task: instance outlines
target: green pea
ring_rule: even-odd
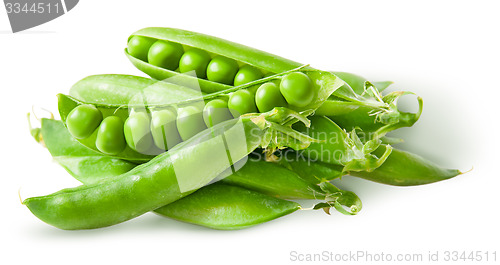
[[[210,62],[207,69],[207,76],[208,80],[229,85],[232,85],[235,76],[238,71],[239,67],[236,61],[232,59],[226,57],[220,56],[215,56]]]
[[[241,67],[235,77],[234,82],[234,86],[238,86],[244,84],[263,78],[263,73],[258,69],[254,67],[249,65],[244,65],[246,66]]]
[[[241,115],[248,113],[257,113],[257,108],[255,104],[255,97],[250,91],[246,90],[239,90],[231,94],[228,102],[228,106],[233,116],[234,117],[238,117]]]
[[[286,107],[287,103],[285,100],[276,84],[271,82],[269,82],[261,85],[257,90],[255,98],[256,104],[260,112],[266,112],[271,110],[275,107]]]
[[[102,120],[102,114],[96,107],[92,105],[87,104],[85,105],[80,105],[73,109],[68,115],[66,119],[66,122],[68,129],[72,136],[78,139],[83,139],[89,137],[98,127]]]
[[[179,108],[177,115],[177,126],[179,134],[184,141],[185,141],[207,128],[204,121],[202,113],[199,109],[193,106],[187,106],[189,107]]]
[[[189,50],[183,54],[180,60],[179,65],[179,69],[181,73],[183,73],[191,71],[195,71],[198,78],[206,79],[207,75],[206,76],[206,71],[211,58],[209,54],[205,51],[198,49],[194,48],[194,49]]]
[[[124,137],[124,124],[121,118],[117,116],[109,116],[104,119],[99,127],[97,134],[96,145],[97,149],[103,153],[110,155],[115,155],[119,153],[125,149],[126,143]]]
[[[160,149],[167,150],[173,147],[182,141],[182,140],[177,129],[176,120],[176,115],[171,111],[167,109],[156,111],[152,112],[151,127],[151,131],[155,145]]]
[[[128,53],[134,57],[143,61],[147,61],[148,59],[148,52],[150,48],[156,41],[155,39],[136,35],[136,36],[131,37],[128,43],[127,50]]]
[[[304,107],[311,103],[313,99],[314,95],[314,90],[313,92],[311,81],[309,77],[303,73],[299,72],[295,72],[289,74],[282,79],[280,85],[280,90],[282,94],[288,103],[293,106],[300,107]]]
[[[166,41],[158,40],[151,47],[148,53],[148,62],[153,65],[173,71],[177,69],[179,65],[179,61],[183,54],[183,48],[181,44]]]
[[[203,117],[206,125],[210,127],[221,122],[232,119],[233,118],[228,108],[228,106],[227,102],[221,99],[214,99],[216,100],[212,100],[205,105],[203,113]]]
[[[124,131],[125,139],[129,147],[134,150],[140,153],[144,153],[149,150],[152,146],[152,139],[150,131],[150,121],[149,117],[146,113],[142,112],[135,112],[130,115],[125,122],[124,127]]]

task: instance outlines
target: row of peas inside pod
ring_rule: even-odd
[[[150,64],[165,69],[182,73],[186,73],[192,71],[196,72],[196,77],[223,84],[236,86],[243,85],[264,78],[265,75],[262,70],[250,65],[243,65],[240,67],[241,62],[219,55],[211,55],[206,51],[197,48],[185,47],[178,43],[141,36],[132,36],[128,43],[127,51],[131,56],[149,63]],[[303,107],[307,105],[312,101],[314,94],[310,87],[311,80],[303,73],[298,72],[290,74],[283,79],[279,85],[273,82],[262,85],[257,91],[255,97],[256,105],[260,112],[268,111],[275,107],[286,107],[288,103],[294,106]],[[229,101],[230,106],[233,102],[240,105],[239,101],[250,101],[254,96],[244,92],[242,92]],[[249,103],[246,109],[238,111],[241,113],[256,112],[255,106]],[[269,76],[273,73],[267,72],[266,75]]]
[[[171,105],[150,105],[146,103],[142,105],[116,106],[93,104],[85,102],[77,102],[76,106],[68,113],[65,119],[66,125],[72,136],[80,140],[95,138],[95,148],[105,154],[116,155],[124,151],[127,146],[132,150],[141,154],[150,155],[157,155],[192,137],[207,128],[224,121],[236,118],[243,114],[265,112],[269,111],[276,107],[283,107],[300,108],[309,105],[315,97],[316,92],[313,83],[307,74],[299,71],[293,71],[279,77],[268,77],[259,84],[239,89],[235,87],[232,92],[213,95],[197,100]],[[128,115],[115,115],[118,111],[123,112],[128,109]],[[295,91],[301,91],[303,95],[297,95]]]
[[[272,73],[265,72],[250,65],[243,65],[235,60],[224,56],[210,54],[209,52],[201,49],[184,46],[178,43],[141,36],[133,36],[128,40],[127,52],[132,56],[160,68],[183,73],[195,71],[197,77],[219,83],[236,86],[260,79],[267,75],[272,75]]]

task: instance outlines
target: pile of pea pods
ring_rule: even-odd
[[[387,133],[403,127],[410,127],[418,120],[422,112],[423,100],[417,96],[419,108],[415,114],[398,110],[397,102],[400,97],[414,93],[401,91],[381,94],[393,82],[371,82],[351,73],[324,71],[246,46],[203,34],[173,28],[146,28],[133,33],[128,39],[125,54],[134,66],[152,78],[129,75],[110,74],[85,77],[72,86],[68,94],[58,94],[58,108],[60,119],[41,119],[41,128],[31,128],[32,137],[45,146],[56,161],[83,185],[62,190],[49,195],[27,198],[23,202],[33,214],[46,223],[62,229],[92,229],[118,224],[152,211],[162,216],[215,229],[229,230],[245,228],[266,222],[300,210],[323,210],[330,215],[332,209],[347,215],[356,215],[362,208],[361,200],[355,193],[337,188],[330,181],[348,175],[389,185],[406,186],[427,184],[451,178],[461,174],[459,170],[443,168],[417,155],[392,147],[402,140],[388,137]],[[297,201],[312,200],[314,207],[305,209]]]

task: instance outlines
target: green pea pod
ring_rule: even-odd
[[[221,56],[235,60],[240,65],[250,65],[267,73],[280,73],[294,69],[304,65],[281,57],[246,46],[215,37],[185,30],[170,28],[151,27],[138,30],[130,36],[129,40],[135,36],[141,36],[157,40],[161,40],[176,43],[183,45],[185,50],[196,48],[208,52],[212,57]],[[153,65],[143,60],[133,57],[125,48],[125,52],[129,60],[140,70],[155,79],[162,80],[176,76],[181,73]],[[185,82],[198,82],[202,91],[206,93],[211,93],[228,89],[232,86],[204,79],[200,79],[187,75],[183,75]],[[183,79],[176,79],[181,82]],[[187,83],[181,83],[183,86]]]
[[[301,208],[298,204],[236,187],[216,183],[205,187],[185,198],[167,205],[156,210],[159,214],[184,221],[218,229],[239,229],[251,226],[274,219],[293,212]],[[80,181],[87,184],[94,183],[104,179],[114,177],[129,171],[137,165],[126,161],[108,157],[87,148],[82,145],[70,135],[62,122],[49,119],[42,119],[41,135],[45,135],[46,147],[57,162],[62,166],[73,176]],[[229,208],[223,208],[222,205],[233,205]],[[216,206],[220,210],[213,210]]]
[[[194,106],[199,109],[203,109],[204,100],[212,99],[243,88],[238,86],[216,94],[203,96],[190,89],[168,83],[155,81],[145,78],[122,75],[103,75],[88,77],[75,84],[69,93],[74,96],[59,95],[58,108],[62,120],[65,124],[68,116],[78,105],[93,104],[102,114],[103,118],[110,116],[119,116],[124,122],[134,110],[149,112],[165,109],[171,109],[175,112],[178,108],[186,106]],[[292,108],[296,111],[313,111],[321,105],[343,82],[331,73],[313,70],[302,70],[315,82],[312,87],[315,93],[314,99],[306,106]],[[112,155],[113,157],[139,163],[146,162],[163,151],[152,144],[149,149],[138,152],[127,145],[121,152]],[[99,131],[95,130],[89,137],[78,140],[86,146],[99,152],[96,142]],[[278,79],[294,70],[249,83],[244,86],[250,89],[263,83]]]
[[[201,189],[187,197],[155,210],[155,212],[168,217],[216,229],[232,230],[245,228],[271,220],[293,212],[301,208],[297,203],[271,197],[242,188],[215,183]],[[46,147],[57,162],[62,166],[74,177],[83,183],[88,184],[95,183],[104,179],[115,177],[132,169],[137,165],[126,161],[108,157],[84,147],[70,135],[62,122],[50,119],[42,119],[41,135],[45,135]],[[232,206],[223,208],[224,205]]]
[[[300,205],[298,203],[268,196],[260,193],[235,186],[219,183],[215,183],[197,191],[189,196],[186,197],[158,209],[155,212],[161,215],[178,220],[216,229],[225,230],[232,230],[245,228],[269,221],[296,211],[300,209]]]
[[[180,66],[179,71],[159,66],[149,62],[142,54],[148,53],[152,42],[165,42],[183,46],[183,50],[189,53],[193,50],[204,53],[208,58],[202,62],[209,65],[206,73],[210,72],[210,58],[217,60],[223,58],[230,61],[225,66],[221,65],[219,70],[229,75],[235,73],[232,68],[248,69],[248,66],[258,72],[265,73],[280,73],[300,67],[302,64],[236,43],[215,37],[180,29],[151,27],[142,29],[132,34],[128,39],[134,43],[137,38],[142,38],[147,45],[140,46],[140,51],[136,51],[138,46],[128,47],[125,52],[130,61],[140,70],[152,77],[159,80],[170,79],[174,77],[179,77],[168,81],[187,86],[194,84],[200,87],[203,92],[212,93],[229,89],[231,85],[231,78],[221,83],[204,75],[199,78],[185,74]],[[383,82],[371,83],[362,77],[353,74],[341,72],[332,72],[349,83],[339,89],[318,109],[317,114],[338,118],[339,125],[352,131],[357,126],[367,132],[376,133],[372,138],[380,137],[389,131],[402,127],[410,126],[418,120],[421,110],[417,113],[406,113],[398,111],[395,101],[385,101],[379,93],[393,83],[387,81]],[[260,78],[262,74],[257,74],[254,78]],[[419,104],[421,109],[421,98]],[[205,64],[202,69],[206,68]]]
[[[401,150],[393,149],[391,153],[386,160],[385,163],[371,172],[356,171],[348,172],[350,175],[377,182],[384,184],[399,186],[410,186],[427,184],[449,179],[462,174],[459,170],[443,168],[430,161],[415,154]],[[377,156],[384,152],[384,147],[382,145],[374,152]]]
[[[274,163],[267,162],[253,157],[242,168],[220,181],[226,184],[243,187],[270,196],[285,199],[307,199],[326,200],[331,203],[338,200],[344,207],[361,209],[358,196],[352,196],[350,192],[336,189],[332,191],[331,188],[324,190],[317,184],[321,182],[309,182],[304,180],[294,172]],[[111,158],[91,150],[82,145],[71,136],[62,122],[50,119],[42,119],[42,134],[46,140],[46,147],[57,162],[67,170],[71,175],[84,184],[92,184],[107,178],[114,177],[131,170],[137,165],[123,160]],[[317,163],[312,163],[304,169],[314,168]],[[295,160],[290,159],[291,164],[295,164]],[[312,175],[308,171],[305,176]],[[191,208],[184,211],[189,212]]]
[[[33,214],[45,222],[62,229],[87,229],[108,226],[128,220],[177,200],[191,193],[207,184],[229,169],[238,161],[244,158],[257,147],[272,148],[277,144],[273,141],[268,141],[263,137],[268,130],[274,130],[277,119],[283,124],[300,114],[296,114],[292,118],[285,109],[275,109],[268,113],[243,116],[239,119],[220,123],[206,130],[195,137],[141,165],[122,175],[93,184],[62,190],[51,195],[29,198],[23,201]],[[268,117],[273,117],[273,121],[269,121]],[[198,166],[193,168],[193,163]]]

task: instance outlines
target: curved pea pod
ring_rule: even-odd
[[[371,172],[365,172],[361,171],[357,172],[348,172],[348,174],[354,176],[384,184],[399,186],[410,186],[427,184],[449,179],[462,174],[459,170],[443,168],[430,161],[415,154],[401,150],[393,149],[392,153],[387,157],[385,163]],[[382,146],[374,152],[376,154],[380,154],[384,151]]]
[[[187,197],[192,199],[182,199],[154,211],[168,217],[218,229],[239,229],[273,219],[290,212],[297,204],[272,197],[286,198],[326,200],[315,209],[323,208],[328,213],[330,207],[338,208],[338,203],[342,206],[338,209],[345,214],[354,214],[361,210],[361,202],[357,196],[351,192],[337,189],[332,185],[325,188],[305,181],[292,171],[288,170],[277,164],[252,158],[239,170],[220,181],[225,185],[213,184],[203,188]],[[43,119],[41,130],[47,143],[46,147],[57,162],[63,166],[73,177],[86,184],[92,184],[128,171],[137,165],[128,162],[108,157],[92,151],[83,146],[70,135],[61,121]],[[245,215],[230,220],[228,215],[245,212]],[[223,203],[232,205],[225,210],[217,210]],[[221,196],[214,195],[213,185],[218,185],[216,189]],[[222,223],[218,222],[219,218],[227,221]],[[200,215],[193,215],[193,213],[200,213]],[[205,208],[199,209],[202,204]],[[345,211],[344,207],[350,210]],[[195,204],[186,202],[196,202]]]
[[[376,82],[372,83],[361,77],[352,74],[340,72],[334,72],[344,80],[345,84],[334,93],[321,107],[317,109],[316,114],[327,116],[337,123],[340,126],[348,130],[359,128],[366,134],[364,138],[371,139],[380,138],[389,132],[404,127],[411,127],[419,118],[422,112],[423,106],[423,99],[417,96],[418,108],[417,113],[402,112],[398,110],[397,102],[400,97],[406,95],[414,95],[414,93],[402,91],[393,92],[383,96],[380,92],[393,82]]]
[[[151,27],[138,30],[130,36],[129,40],[135,36],[139,36],[176,43],[183,45],[186,51],[193,48],[199,49],[208,52],[212,57],[221,56],[235,60],[240,66],[245,65],[250,65],[260,70],[264,73],[279,73],[297,68],[304,65],[260,50],[212,36],[180,29],[155,27]],[[125,48],[125,52],[129,60],[140,70],[155,79],[162,80],[176,76],[181,74],[181,73],[156,66],[145,61],[134,57]],[[202,91],[207,93],[211,93],[224,90],[230,88],[230,85],[197,78],[189,75],[183,75],[187,82],[197,81]],[[182,83],[182,79],[176,79]]]
[[[108,226],[128,220],[177,200],[208,184],[245,157],[257,147],[273,148],[280,143],[266,140],[264,136],[268,130],[276,130],[276,125],[283,125],[301,115],[297,113],[292,116],[282,109],[276,109],[271,112],[258,115],[248,115],[235,120],[220,123],[202,132],[189,140],[143,164],[119,176],[92,184],[62,190],[51,195],[29,198],[23,201],[33,214],[45,222],[62,229],[87,229]],[[301,140],[308,141],[313,140],[306,136],[302,136]],[[198,167],[191,167],[194,163]],[[272,116],[272,121],[267,119]]]
[[[197,191],[189,196],[186,197],[158,209],[155,212],[163,216],[190,223],[221,230],[232,230],[246,228],[278,218],[301,209],[298,203],[268,196],[263,194],[245,189],[240,187],[227,185],[220,183],[215,183]]]
[[[158,209],[155,212],[168,217],[217,229],[240,229],[262,223],[296,211],[301,207],[297,203],[275,198],[242,188],[215,183],[197,191],[186,198],[172,203]],[[62,122],[50,119],[42,119],[41,135],[45,135],[45,142],[47,148],[55,160],[69,172],[76,179],[87,184],[99,182],[107,178],[112,178],[129,171],[137,165],[126,161],[108,157],[93,151],[83,146],[70,135]],[[230,205],[228,208],[223,205]]]

